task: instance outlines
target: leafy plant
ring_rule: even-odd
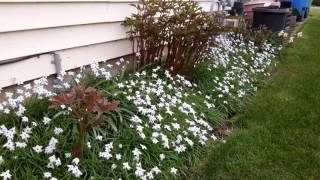
[[[63,92],[58,95],[53,97],[51,101],[51,108],[63,108],[68,107],[68,111],[79,123],[79,142],[73,146],[73,151],[75,156],[80,158],[82,157],[83,149],[84,144],[86,135],[91,129],[97,126],[101,126],[105,124],[105,121],[101,119],[101,114],[110,112],[117,111],[119,102],[115,101],[109,102],[102,93],[91,87],[87,87],[79,85],[74,87],[69,91]]]
[[[174,1],[155,0],[147,1],[141,0],[139,4],[132,5],[139,11],[126,19],[124,25],[131,28],[128,34],[132,43],[132,50],[134,54],[134,60],[138,59],[137,63],[140,68],[151,63],[164,63],[169,70],[175,74],[180,74],[192,76],[199,64],[203,61],[203,57],[209,47],[214,45],[214,38],[217,33],[223,31],[223,28],[214,20],[215,16],[210,15],[199,7],[198,3],[193,1],[173,0]]]

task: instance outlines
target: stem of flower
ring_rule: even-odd
[[[86,132],[85,125],[86,124],[80,123],[80,127],[79,138],[79,158],[82,158],[83,154],[83,150],[85,139]]]

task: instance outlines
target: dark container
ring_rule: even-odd
[[[280,8],[292,8],[292,1],[290,0],[280,0]]]
[[[241,2],[234,2],[234,5],[231,10],[230,14],[233,15],[237,16],[245,14],[244,13],[244,4]]]
[[[253,21],[253,28],[259,28],[264,25],[265,26],[270,30],[274,32],[277,32],[283,30],[290,25],[290,9],[286,8],[274,8],[262,7],[258,7],[253,9],[254,14]]]

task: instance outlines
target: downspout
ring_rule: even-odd
[[[36,54],[34,55],[26,56],[18,58],[11,59],[0,61],[0,66],[2,65],[9,64],[22,61],[27,60],[31,58],[38,57],[36,58],[40,58],[41,55],[45,55],[49,54],[52,55],[53,59],[51,62],[51,64],[54,64],[55,66],[56,73],[59,74],[62,70],[62,66],[61,62],[62,62],[60,55],[55,52],[45,52],[47,53]]]
[[[62,70],[62,66],[61,63],[62,61],[60,55],[54,52],[46,52],[48,53],[43,53],[34,55],[26,56],[18,58],[11,59],[0,61],[0,66],[2,65],[16,63],[14,62],[18,62],[30,59],[31,58],[37,57],[39,59],[41,55],[45,55],[48,54],[52,55],[53,59],[51,62],[51,64],[54,64],[56,73],[58,75],[60,74]],[[13,81],[17,84],[19,85],[20,83],[16,77],[13,77]],[[1,88],[0,86],[0,90],[1,92]]]
[[[62,66],[61,62],[62,62],[60,55],[54,52],[52,53],[53,57],[53,61],[52,59],[51,64],[54,64],[55,66],[56,73],[59,74],[62,72]]]

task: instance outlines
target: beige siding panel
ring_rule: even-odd
[[[0,33],[0,61],[3,60],[41,53],[82,46],[99,43],[117,40],[126,38],[126,29],[122,26],[120,22],[112,23],[95,24],[76,26],[57,28],[44,29],[27,31],[22,31],[6,33]]]
[[[63,50],[56,52],[61,56],[63,69],[67,70],[72,69],[95,62],[99,62],[127,55],[131,53],[131,46],[129,40],[120,40],[116,41],[88,46],[77,48]],[[27,60],[5,65],[0,65],[0,87],[6,87],[14,84],[18,81],[26,81],[38,78],[45,75],[50,75],[56,73],[55,67],[51,62],[53,59],[51,55],[42,55],[38,58],[32,58]]]
[[[119,2],[117,3],[4,3],[0,4],[0,33],[3,32],[27,30],[34,29],[56,27],[86,24],[109,22],[123,21],[128,16],[135,12],[135,8],[129,5],[128,3]],[[209,11],[210,9],[211,2],[202,1],[198,3],[206,10]]]
[[[81,0],[74,1],[70,0],[14,0],[16,3],[11,3],[0,0],[0,61],[10,59],[31,55],[54,51],[61,56],[63,68],[67,70],[72,69],[95,62],[102,61],[126,55],[131,53],[131,46],[126,34],[127,29],[120,24],[124,18],[132,13],[134,9],[127,4],[137,2],[136,0],[97,0],[93,1]],[[18,81],[25,81],[56,73],[55,66],[51,63],[52,59],[52,55],[42,55],[38,58],[34,58],[10,64],[0,65],[0,87],[10,86]],[[200,0],[199,3],[205,10],[210,11],[211,1],[204,0]],[[20,2],[29,2],[27,3],[18,3]]]
[[[124,56],[132,53],[131,49],[132,50],[130,41],[126,39],[122,40],[116,41],[111,42],[93,45],[84,47],[71,49],[69,50],[61,51],[60,55],[61,55],[63,69],[67,70],[74,69],[81,66],[90,64],[94,62],[99,62],[118,57]]]
[[[199,1],[199,6],[203,8],[203,10],[207,11],[208,13],[210,10],[212,1],[201,1],[200,3]]]
[[[133,2],[138,2],[138,0],[0,0],[0,3],[26,3],[24,2],[30,3],[35,3],[33,2],[42,3],[56,2],[54,3],[61,2],[72,2],[72,3],[87,2],[93,3],[100,2],[113,2],[111,3],[122,2],[130,3]],[[208,0],[193,0],[196,1],[210,1]]]
[[[126,38],[126,28],[121,25],[121,22],[114,22],[112,23],[107,23],[87,24],[74,26],[70,26],[51,28],[41,29],[22,31],[16,31],[12,32],[0,33],[0,61],[3,60],[21,57],[36,54],[47,52],[76,47],[105,42],[122,39]],[[205,2],[200,2],[200,6],[206,7],[211,3]]]
[[[127,3],[5,3],[0,5],[0,32],[16,31],[25,30],[44,28],[65,26],[97,23],[110,22],[123,21],[125,17],[130,16],[133,11],[134,13],[134,8]]]

